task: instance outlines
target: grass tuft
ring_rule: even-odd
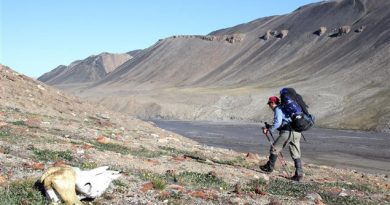
[[[343,182],[339,182],[340,181],[336,182],[323,184],[326,186],[331,187],[338,187],[350,190],[355,190],[364,192],[369,194],[381,192],[379,191],[382,191],[378,189],[366,184],[349,183]]]
[[[11,124],[19,126],[23,126],[26,125],[25,121],[20,120],[18,121],[10,122]]]
[[[130,150],[125,146],[117,144],[111,143],[105,143],[107,144],[99,143],[92,143],[95,148],[101,151],[110,151],[122,154],[122,155],[126,155],[130,153]]]
[[[4,154],[10,154],[11,153],[11,149],[10,146],[0,146],[0,154],[2,152]]]
[[[219,164],[234,165],[232,166],[237,165],[245,165],[245,158],[241,157],[242,156],[238,156],[236,157],[231,159],[223,160],[214,160],[212,161]]]
[[[1,138],[6,137],[10,136],[10,134],[6,131],[0,131],[0,137],[3,137]]]
[[[309,193],[318,191],[319,187],[318,184],[306,183],[301,183],[303,182],[298,183],[290,180],[274,179],[276,180],[271,180],[268,186],[268,192],[275,195],[280,195],[294,197],[299,197]]]
[[[67,150],[68,151],[53,151],[45,149],[46,150],[42,150],[34,148],[33,151],[33,153],[36,159],[40,161],[51,161],[66,160],[70,161],[73,159],[71,151]]]
[[[255,179],[257,180],[252,180],[246,184],[243,188],[243,191],[248,192],[255,192],[255,191],[257,187],[261,187],[263,190],[261,191],[265,191],[266,190],[265,186],[267,186],[267,182],[263,179]]]
[[[166,195],[159,196],[159,199],[165,203],[169,205],[178,205],[185,204],[181,199],[183,198],[184,194],[183,195],[182,191],[173,191],[175,190],[171,191]]]
[[[94,162],[82,162],[79,166],[80,168],[84,170],[89,169],[93,169],[97,168],[97,164]]]
[[[166,152],[158,151],[153,151],[149,150],[144,147],[140,148],[142,149],[136,150],[132,150],[131,153],[134,157],[135,156],[149,158],[155,158],[160,156],[164,154]]]
[[[163,150],[168,154],[172,156],[186,155],[191,153],[190,152],[182,150],[177,149],[172,147],[164,146],[159,146],[159,148]]]
[[[364,200],[358,198],[353,196],[336,196],[330,193],[326,193],[322,192],[323,193],[319,193],[323,200],[327,205],[376,205],[379,203],[375,202],[371,202]]]
[[[199,173],[195,172],[183,172],[176,176],[177,181],[181,184],[193,186],[195,188],[216,188],[224,190],[226,190],[231,187],[230,186],[229,184],[222,179],[218,177],[208,174]]]
[[[165,176],[164,176],[149,172],[144,172],[142,173],[141,174],[141,178],[147,180],[151,181],[153,184],[154,188],[160,190],[164,190],[166,188],[167,184],[167,180]]]
[[[0,140],[2,140],[13,143],[17,143],[18,141],[17,137],[12,135],[7,131],[0,131]]]
[[[34,187],[35,180],[29,179],[28,180],[13,182],[5,187],[0,187],[0,205],[10,205],[14,204],[15,205],[26,204],[43,205],[47,204],[47,200],[46,199],[38,189]]]

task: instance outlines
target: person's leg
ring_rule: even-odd
[[[302,179],[303,175],[303,173],[301,161],[301,154],[300,145],[301,133],[296,132],[292,132],[291,141],[290,139],[289,146],[290,154],[294,161],[294,165],[296,169],[294,176],[290,179],[297,181],[299,181]]]
[[[270,148],[270,154],[268,162],[264,165],[259,167],[261,168],[260,169],[266,172],[272,172],[274,168],[279,152],[284,148],[285,144],[289,137],[289,132],[288,132],[283,131],[279,133],[279,137],[278,137]]]

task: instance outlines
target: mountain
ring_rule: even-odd
[[[266,157],[251,153],[241,153],[230,150],[202,145],[181,136],[158,128],[152,123],[138,120],[125,115],[107,110],[101,106],[86,102],[16,72],[6,66],[0,65],[0,192],[1,204],[46,204],[50,203],[40,191],[43,185],[37,182],[45,171],[54,166],[60,167],[67,165],[87,170],[105,166],[121,172],[121,177],[112,184],[101,197],[87,203],[102,204],[266,204],[386,204],[390,201],[388,193],[389,185],[387,175],[364,173],[352,170],[345,170],[304,163],[305,174],[303,183],[294,182],[288,179],[284,169],[277,164],[273,173],[267,174],[258,171],[258,165],[265,163]],[[287,162],[288,169],[293,170],[293,163]],[[54,183],[53,188],[61,187],[62,183]]]
[[[38,80],[50,85],[64,84],[83,83],[87,83],[97,81],[101,79],[114,70],[126,61],[132,58],[131,53],[120,54],[102,53],[98,55],[93,55],[83,60],[78,60],[73,62],[67,66],[61,65],[49,72],[42,75]]]
[[[390,132],[390,57],[390,0],[338,0],[320,2],[303,6],[288,14],[261,18],[229,28],[221,29],[204,36],[174,36],[162,39],[123,64],[103,78],[83,87],[67,88],[77,95],[102,104],[113,109],[143,118],[155,118],[197,120],[229,120],[260,121],[269,120],[271,114],[266,105],[267,98],[271,95],[278,95],[278,91],[283,87],[294,87],[304,98],[310,106],[309,111],[316,116],[318,126],[332,128],[371,130]]]

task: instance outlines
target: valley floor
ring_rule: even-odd
[[[303,133],[307,141],[301,140],[302,158],[304,162],[308,163],[321,164],[339,168],[344,168],[373,173],[390,174],[390,134],[358,131],[334,130],[328,129],[314,128]],[[212,146],[227,148],[242,152],[254,152],[264,156],[268,155],[269,143],[261,131],[261,123],[247,123],[237,122],[238,123],[211,122],[177,121],[157,120],[153,122],[159,127],[185,136],[204,144]],[[284,156],[291,161],[289,155],[287,146],[284,150]]]

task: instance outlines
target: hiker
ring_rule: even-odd
[[[302,167],[300,157],[301,157],[300,144],[301,133],[291,130],[290,124],[291,120],[282,110],[279,98],[275,96],[270,96],[267,103],[270,108],[274,111],[274,117],[272,125],[265,124],[267,125],[263,129],[263,133],[268,136],[269,131],[271,135],[277,131],[279,131],[279,136],[273,141],[271,146],[270,151],[269,161],[264,165],[260,166],[260,169],[266,172],[272,172],[279,154],[282,150],[288,143],[289,146],[290,154],[294,161],[295,167],[296,168],[295,175],[291,179],[299,182],[302,178]]]

